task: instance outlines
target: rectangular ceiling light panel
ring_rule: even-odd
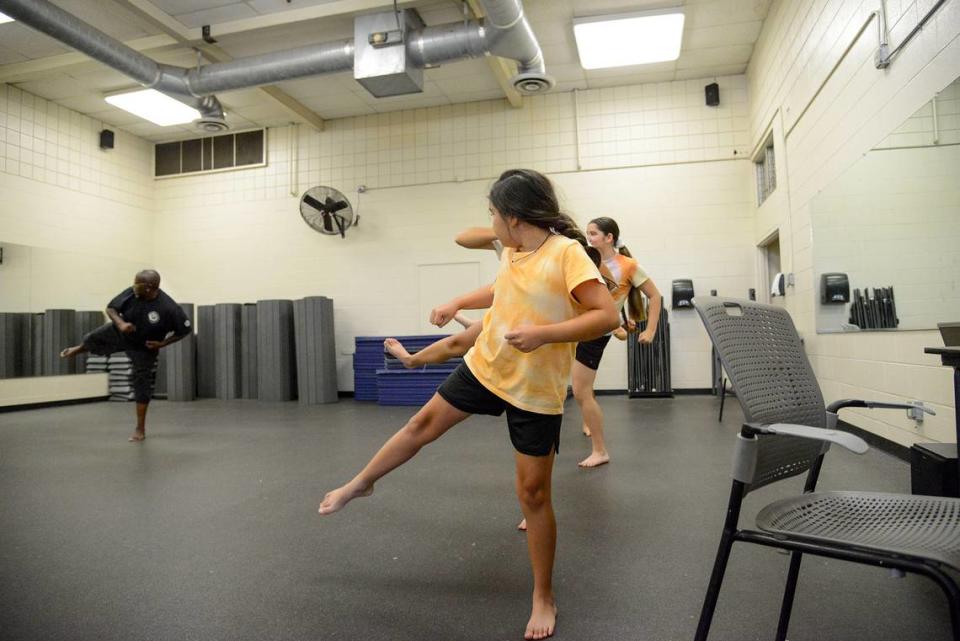
[[[587,70],[662,62],[676,60],[680,53],[684,20],[684,15],[680,9],[665,10],[580,18],[574,18],[574,31],[582,67]]]
[[[188,123],[200,118],[200,112],[164,94],[152,89],[146,89],[106,96],[105,100],[111,104],[160,126],[167,126]]]

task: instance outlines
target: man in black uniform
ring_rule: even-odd
[[[191,322],[177,303],[159,288],[160,276],[155,270],[144,270],[136,274],[133,286],[120,293],[108,305],[106,312],[111,321],[84,336],[82,344],[64,349],[60,355],[67,358],[86,352],[104,356],[123,350],[132,362],[137,421],[135,433],[128,440],[132,442],[142,442],[145,437],[145,416],[153,391],[153,374],[159,349],[178,341],[192,332]]]

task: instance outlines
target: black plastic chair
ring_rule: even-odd
[[[825,453],[833,442],[859,454],[867,451],[867,444],[859,437],[836,429],[838,411],[843,407],[908,408],[912,405],[844,400],[825,408],[821,392],[789,314],[781,308],[748,301],[710,297],[693,301],[737,393],[747,421],[736,438],[733,482],[719,548],[695,636],[696,641],[706,641],[733,543],[750,543],[792,551],[776,637],[777,641],[785,640],[803,553],[922,574],[936,582],[947,596],[954,641],[960,641],[960,588],[952,573],[960,572],[960,499],[923,496],[861,492],[814,492]],[[738,529],[742,500],[750,492],[771,483],[807,472],[804,494],[772,503],[761,510],[756,519],[757,530]]]

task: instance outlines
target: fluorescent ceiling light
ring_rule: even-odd
[[[0,13],[0,23],[12,22],[14,19],[2,13]]]
[[[680,52],[684,19],[684,14],[678,8],[668,10],[601,16],[574,19],[574,31],[582,68],[595,69],[662,62],[676,60]]]
[[[160,126],[167,126],[188,123],[200,118],[200,112],[164,94],[152,89],[146,89],[106,96],[105,100],[112,105],[125,110]]]

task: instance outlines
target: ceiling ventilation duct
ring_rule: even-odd
[[[354,21],[354,79],[376,98],[423,92],[423,67],[415,64],[405,45],[407,34],[423,31],[424,25],[417,11],[408,9],[396,14],[392,12],[357,16]]]
[[[223,110],[214,93],[269,84],[300,77],[353,70],[356,78],[373,96],[382,97],[422,91],[423,67],[462,59],[492,54],[517,61],[518,71],[511,82],[519,92],[529,94],[545,92],[554,86],[554,80],[546,74],[540,47],[524,15],[521,0],[480,0],[487,17],[481,24],[462,22],[426,27],[415,10],[407,9],[397,15],[393,11],[356,17],[354,39],[318,44],[189,69],[161,64],[117,41],[46,0],[0,0],[0,11],[127,75],[145,87],[156,89],[200,111],[202,117],[195,123],[204,131],[219,131],[226,128]]]

